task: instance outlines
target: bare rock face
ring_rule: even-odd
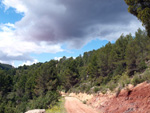
[[[45,110],[46,109],[33,109],[35,110],[30,110],[24,113],[46,113]]]
[[[150,83],[144,82],[140,84],[139,84],[135,87],[131,86],[131,85],[126,89],[121,90],[117,97],[116,96],[112,96],[110,99],[108,95],[100,95],[96,96],[92,99],[91,100],[90,105],[91,105],[96,108],[103,113],[150,113]],[[100,102],[97,104],[95,103]]]

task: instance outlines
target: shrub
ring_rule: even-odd
[[[140,83],[144,81],[141,76],[135,75],[133,78],[131,83],[135,86]]]
[[[95,93],[97,93],[100,89],[101,88],[95,87],[94,90]]]
[[[102,83],[103,79],[102,75],[101,77],[100,75],[96,80],[96,85],[98,86]]]
[[[107,91],[106,90],[102,90],[101,92],[102,94],[106,94]]]
[[[59,93],[58,92],[54,92],[51,91],[47,92],[48,93],[44,96],[41,96],[31,101],[30,100],[30,104],[29,102],[28,105],[30,108],[28,109],[45,109],[50,108],[57,102],[59,97]]]
[[[84,99],[83,104],[86,104],[86,100],[85,101]]]
[[[123,87],[124,87],[129,84],[130,84],[130,79],[128,75],[126,74],[128,73],[123,73],[119,80],[118,81],[119,84]]]
[[[86,93],[90,93],[90,91],[91,87],[89,86],[88,85],[85,91]]]
[[[0,113],[4,113],[5,107],[5,103],[0,103]]]
[[[121,89],[122,88],[118,88],[117,92],[116,93],[116,97],[118,97],[120,93]]]
[[[144,73],[142,77],[144,80],[150,81],[150,69],[147,69]]]
[[[16,113],[23,113],[28,110],[26,108],[27,103],[26,102],[22,102],[22,103],[18,105],[16,109]],[[11,111],[10,113],[12,113]]]
[[[117,83],[113,80],[112,80],[107,84],[107,88],[108,88],[112,91],[117,87]]]
[[[54,105],[51,109],[47,109],[46,112],[47,113],[67,113],[65,107],[64,108],[65,100],[64,98],[60,98],[56,105]]]

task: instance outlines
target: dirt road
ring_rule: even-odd
[[[82,102],[77,99],[73,97],[65,97],[66,102],[65,103],[65,107],[67,111],[67,113],[99,113],[97,112],[93,109],[92,108],[87,106],[88,105],[83,104]]]

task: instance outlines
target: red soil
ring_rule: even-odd
[[[111,96],[105,95],[95,96],[89,103],[98,109],[99,109],[100,112],[105,113],[150,113],[150,83],[148,83],[144,82],[129,90],[122,90],[116,98],[116,95],[109,97]],[[94,106],[94,103],[98,103],[96,102],[100,103],[98,105]]]

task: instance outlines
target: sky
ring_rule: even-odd
[[[83,54],[84,52],[98,49],[101,47],[106,45],[109,41],[113,43],[123,34],[126,35],[130,33],[134,35],[138,28],[144,29],[141,22],[135,17],[129,13],[127,9],[128,7],[123,0],[0,0],[0,62],[10,64],[16,67],[22,65],[30,65],[34,63],[40,62],[44,62],[48,61],[52,59],[59,59],[64,56],[69,57],[76,57]]]

